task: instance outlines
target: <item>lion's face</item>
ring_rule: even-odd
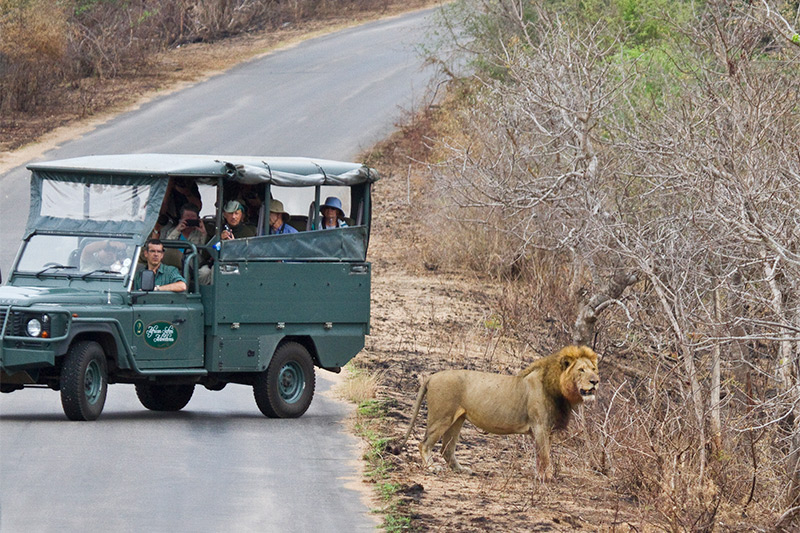
[[[573,364],[574,381],[583,400],[594,400],[597,389],[597,385],[599,382],[599,375],[596,363],[587,358],[581,358]]]
[[[582,346],[576,358],[568,357],[563,361],[565,368],[561,377],[561,382],[562,392],[569,401],[574,404],[584,401],[591,401],[595,399],[599,377],[597,365],[597,356],[591,349]]]

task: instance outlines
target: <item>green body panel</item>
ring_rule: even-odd
[[[217,293],[215,298],[206,298],[207,350],[208,371],[264,370],[279,342],[286,337],[310,337],[315,347],[319,366],[329,368],[341,366],[359,352],[364,343],[364,335],[369,333],[370,293],[370,268],[368,263],[316,263],[252,261],[218,263],[215,273],[215,286],[203,288]]]
[[[241,324],[256,323],[260,324],[289,323],[307,324],[340,323],[367,323],[369,319],[370,303],[370,279],[369,272],[354,273],[352,264],[346,263],[239,262],[235,263],[220,263],[221,268],[215,274],[217,281],[217,295],[213,321],[221,327],[235,322]]]

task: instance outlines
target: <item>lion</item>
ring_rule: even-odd
[[[539,474],[544,481],[552,480],[550,469],[550,440],[553,429],[566,429],[574,407],[585,401],[594,400],[599,380],[596,352],[585,346],[568,346],[535,362],[515,376],[465,370],[449,370],[438,372],[423,380],[417,397],[409,427],[399,444],[399,448],[404,447],[414,426],[421,405],[427,394],[428,410],[427,430],[419,448],[425,466],[429,465],[433,446],[441,439],[443,444],[442,456],[453,471],[463,473],[472,472],[459,464],[454,453],[461,428],[466,420],[487,432],[497,434],[530,434],[536,445]]]

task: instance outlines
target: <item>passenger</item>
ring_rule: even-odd
[[[194,204],[188,203],[181,208],[181,217],[178,225],[171,229],[166,229],[167,240],[181,240],[189,242],[198,246],[203,246],[210,240],[203,222],[199,215],[199,210]],[[210,257],[205,252],[201,252],[201,264],[199,269],[198,278],[201,285],[210,285],[212,281],[212,272],[210,266],[202,263],[210,261]],[[167,264],[177,265],[182,263],[182,255],[178,250],[172,249],[166,251],[163,261]],[[176,256],[168,256],[170,252],[174,252]]]
[[[222,240],[230,240],[240,238],[244,238],[256,236],[256,228],[245,222],[245,208],[238,200],[231,200],[226,203],[224,207],[223,214],[226,223],[223,226],[223,230],[220,236]]]
[[[246,207],[247,223],[258,227],[260,213],[263,202],[255,186],[247,186],[243,188],[240,201]]]
[[[147,241],[143,254],[146,260],[147,268],[155,273],[155,291],[163,291],[182,292],[187,289],[186,281],[176,267],[162,264],[164,252],[164,247],[160,240],[156,239],[151,239]],[[136,273],[134,280],[134,290],[140,290],[143,269]]]
[[[180,218],[178,224],[174,227],[166,231],[166,239],[171,240],[183,240],[198,245],[204,245],[208,241],[208,237],[206,229],[199,215],[199,210],[197,206],[188,202],[182,206],[180,210]]]
[[[322,229],[329,229],[341,227],[347,227],[348,225],[344,219],[345,215],[343,210],[341,201],[336,196],[331,196],[326,199],[325,203],[320,206],[320,210],[322,215],[322,221],[321,225]]]
[[[298,233],[297,229],[287,223],[290,217],[289,213],[285,211],[282,202],[273,198],[270,202],[269,229],[269,234],[285,234]]]
[[[122,242],[109,239],[103,239],[87,244],[83,249],[81,253],[80,264],[82,271],[105,270],[111,270],[115,272],[122,272],[123,268],[130,265],[131,261],[127,253],[127,246]],[[125,259],[128,259],[127,264],[125,264]]]
[[[202,209],[202,200],[197,183],[196,181],[182,177],[175,177],[170,179],[160,211],[159,216],[151,237],[158,238],[161,236],[161,232],[165,227],[177,225],[180,215],[179,209],[186,204],[191,204],[196,206],[198,210]]]

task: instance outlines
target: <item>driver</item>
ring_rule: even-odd
[[[155,291],[161,291],[182,292],[186,290],[187,286],[185,278],[180,274],[177,268],[169,265],[162,264],[162,260],[164,255],[164,247],[160,240],[156,239],[148,240],[143,253],[147,264],[147,269],[155,272]],[[143,269],[136,273],[134,280],[134,290],[140,290]]]

